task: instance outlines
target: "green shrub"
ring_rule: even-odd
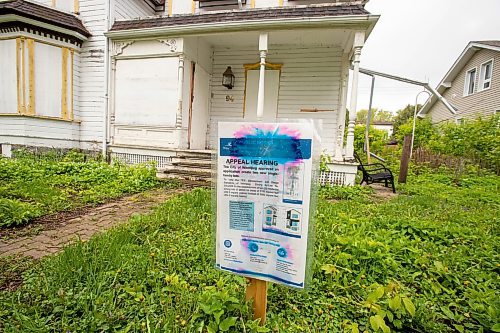
[[[462,124],[449,123],[445,123],[433,126],[429,118],[417,120],[415,134],[414,147],[420,147],[428,149],[432,152],[456,157],[476,163],[482,166],[490,168],[497,172],[500,172],[500,116],[496,115],[488,118],[479,118],[475,120],[466,121]],[[412,122],[410,119],[408,122],[400,126],[396,136],[401,145],[405,135],[411,134],[412,128]]]
[[[370,151],[373,153],[378,155],[383,153],[388,140],[388,136],[386,131],[373,128],[374,127],[370,126],[369,134],[370,146]],[[354,148],[357,153],[361,155],[364,150],[365,134],[366,125],[356,125],[355,128],[354,144]]]
[[[152,164],[146,165],[128,166],[120,164],[109,165],[92,159],[88,159],[80,153],[73,152],[61,157],[57,153],[49,152],[45,155],[37,156],[25,151],[17,151],[20,157],[11,159],[0,158],[0,222],[0,226],[21,225],[43,215],[72,209],[87,204],[101,203],[108,199],[117,197],[130,193],[136,193],[157,186],[156,170]]]

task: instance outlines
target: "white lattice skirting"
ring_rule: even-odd
[[[319,179],[319,182],[321,186],[330,185],[345,185],[346,176],[344,172],[325,171],[321,171]]]
[[[147,155],[128,153],[123,153],[111,152],[111,160],[117,160],[126,164],[130,164],[131,165],[152,162],[152,161],[156,162],[156,169],[163,169],[170,165],[172,161],[172,157],[166,156],[159,156]]]

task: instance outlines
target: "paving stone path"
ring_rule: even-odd
[[[5,256],[29,256],[38,259],[44,256],[58,252],[65,246],[79,239],[85,241],[89,239],[95,234],[127,221],[134,214],[139,214],[146,213],[175,194],[187,191],[183,189],[169,190],[165,189],[155,189],[138,194],[118,199],[118,200],[90,209],[81,215],[51,226],[49,230],[43,230],[36,235],[32,236],[27,236],[13,237],[12,239],[0,240],[0,257]]]

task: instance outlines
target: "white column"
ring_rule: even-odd
[[[352,60],[353,70],[351,90],[349,113],[349,120],[346,143],[345,158],[347,160],[354,160],[354,132],[356,116],[357,102],[358,87],[360,60],[361,50],[364,44],[365,36],[365,32],[356,32],[353,45],[353,55]]]
[[[348,54],[343,54],[342,59],[342,64],[341,81],[339,95],[339,107],[337,121],[337,135],[335,148],[334,155],[334,161],[340,162],[344,160],[343,153],[343,148],[345,125],[346,112],[347,94],[348,90],[347,87],[349,72],[349,58]]]
[[[178,105],[176,117],[176,128],[181,128],[182,126],[182,113],[183,97],[184,75],[184,55],[182,54],[180,55],[179,56],[178,77]]]
[[[261,33],[259,39],[260,64],[259,83],[258,89],[257,110],[257,118],[262,119],[264,111],[265,87],[265,79],[266,59],[268,48],[268,33]]]

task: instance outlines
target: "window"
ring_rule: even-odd
[[[464,123],[464,119],[462,118],[456,118],[456,124],[459,125],[463,125]]]
[[[479,87],[480,91],[489,89],[491,87],[492,71],[493,64],[493,60],[491,60],[487,62],[482,64],[480,70],[480,80]]]
[[[477,72],[476,68],[470,69],[472,70],[467,71],[465,80],[464,95],[465,96],[467,96],[473,94],[475,90],[476,70]]]

